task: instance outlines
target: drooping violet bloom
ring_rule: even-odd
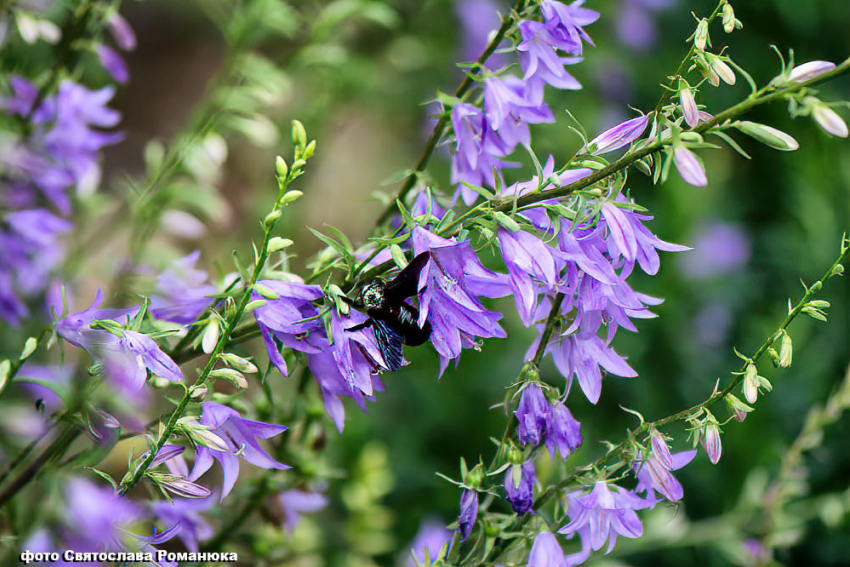
[[[567,495],[570,522],[559,530],[559,533],[566,534],[571,537],[578,533],[582,541],[582,552],[567,557],[569,564],[577,564],[586,560],[592,550],[597,552],[608,541],[607,553],[614,548],[618,535],[634,539],[642,535],[643,527],[635,511],[649,507],[649,503],[632,492],[615,485],[601,481],[596,483],[590,492],[576,491]]]
[[[287,532],[291,534],[294,530],[299,521],[302,514],[314,512],[320,510],[326,506],[328,502],[327,497],[320,493],[316,492],[308,492],[297,490],[289,490],[278,495],[277,498],[283,511],[284,519],[284,526]]]
[[[654,449],[649,457],[640,463],[634,464],[638,479],[638,483],[635,489],[636,493],[645,492],[647,500],[652,502],[653,507],[657,501],[655,493],[659,493],[671,502],[675,502],[683,498],[683,489],[678,480],[672,475],[672,471],[680,469],[690,463],[696,455],[696,451],[692,450],[673,454],[667,452],[668,460],[661,454],[657,454]]]
[[[523,389],[518,407],[514,413],[518,421],[517,436],[521,444],[536,446],[542,443],[550,429],[550,424],[552,417],[550,405],[544,394],[538,385],[532,382]]]
[[[567,562],[564,554],[554,535],[551,532],[545,531],[539,533],[535,538],[528,560],[527,567],[568,567],[569,563]]]
[[[496,187],[496,176],[505,167],[515,167],[519,165],[497,159],[507,155],[511,149],[505,143],[490,127],[483,112],[475,106],[459,102],[452,109],[452,125],[455,136],[455,152],[452,157],[452,183],[459,185],[458,190],[467,205],[472,205],[478,197],[478,193],[462,185],[462,181],[477,186],[487,185],[491,187]]]
[[[742,225],[727,223],[717,220],[712,220],[698,228],[696,233],[693,237],[693,251],[681,258],[682,272],[689,278],[695,280],[701,280],[717,276],[726,276],[738,272],[744,268],[749,261],[751,254],[751,237]]]
[[[104,371],[117,385],[131,392],[137,392],[144,387],[148,370],[154,375],[176,383],[183,380],[182,372],[175,362],[163,352],[152,338],[134,331],[124,330],[121,339],[107,331],[100,331],[89,344],[103,362]]]
[[[544,23],[552,38],[552,46],[569,54],[580,56],[582,52],[582,40],[594,45],[582,27],[592,24],[599,19],[599,13],[582,7],[584,0],[577,0],[568,5],[556,0],[543,0],[540,4],[541,13],[544,19]]]
[[[384,360],[371,328],[349,331],[349,329],[365,322],[369,317],[358,311],[351,311],[349,317],[342,318],[334,309],[331,320],[331,329],[333,344],[331,349],[339,370],[351,391],[358,390],[368,397],[373,394],[372,375],[377,373],[381,367],[388,368],[387,364]]]
[[[804,63],[793,68],[789,74],[788,80],[794,82],[805,82],[815,78],[820,75],[832,71],[835,67],[834,63],[826,61],[815,60]]]
[[[558,274],[556,268],[556,261],[551,248],[535,235],[522,230],[515,232],[503,228],[498,230],[498,239],[503,259],[508,269],[509,280],[519,314],[523,324],[527,327],[534,323],[533,316],[536,310],[539,286],[549,291],[554,291],[558,284]]]
[[[553,459],[557,450],[560,454],[562,459],[564,460],[581,445],[583,440],[580,431],[580,423],[574,419],[568,408],[561,402],[557,402],[551,405],[551,412],[548,432],[546,438],[546,445]]]
[[[279,295],[278,299],[265,299],[256,291],[252,291],[252,300],[264,299],[265,304],[254,309],[254,315],[263,337],[270,360],[285,377],[289,374],[277,342],[292,349],[307,353],[318,353],[328,346],[318,309],[311,303],[321,298],[324,294],[320,286],[308,285],[298,282],[284,282],[276,280],[262,280],[257,283]]]
[[[533,84],[512,76],[490,77],[484,81],[484,102],[485,116],[489,127],[496,132],[506,147],[511,151],[519,144],[530,144],[528,124],[549,123],[554,122],[554,115],[543,99],[543,91],[540,87],[535,89]]]
[[[426,549],[429,556],[432,560],[436,558],[445,544],[451,540],[452,532],[445,527],[444,522],[431,518],[425,520],[421,525],[417,533],[409,547],[413,557],[406,553],[405,562],[406,567],[416,567],[417,564],[421,565],[425,563],[425,557]]]
[[[694,153],[690,150],[683,146],[677,146],[674,151],[674,158],[675,164],[680,175],[685,182],[696,187],[705,187],[707,184],[707,178],[704,168]]]
[[[196,251],[176,261],[159,275],[157,285],[151,297],[150,312],[156,318],[185,325],[195,321],[198,317],[213,301],[212,295],[216,293],[216,288],[208,283],[208,274],[203,270],[195,267],[201,251]]]
[[[99,309],[100,304],[104,301],[102,292],[99,288],[96,293],[96,298],[88,308],[80,312],[70,314],[58,321],[55,327],[58,335],[71,344],[89,350],[87,337],[88,333],[100,333],[103,331],[95,331],[90,328],[94,320],[112,320],[124,325],[138,313],[139,307],[111,309]]]
[[[519,25],[522,41],[517,47],[519,61],[524,73],[524,80],[531,84],[538,83],[533,88],[541,88],[539,83],[544,83],[563,90],[576,90],[581,89],[581,84],[565,70],[564,66],[578,63],[581,59],[570,57],[560,57],[553,46],[558,40],[547,25],[536,21],[522,21]]]
[[[519,479],[515,479],[513,466],[507,469],[504,482],[507,498],[513,509],[516,514],[521,515],[526,513],[533,512],[533,487],[536,482],[535,469],[533,462],[527,462],[521,466],[521,473]]]
[[[181,526],[178,536],[189,551],[197,553],[199,549],[199,543],[212,537],[215,533],[213,528],[201,514],[214,507],[218,499],[214,496],[202,499],[193,499],[173,498],[171,504],[167,501],[159,501],[151,503],[154,515],[167,526]]]
[[[557,368],[567,380],[567,393],[571,387],[573,378],[577,378],[583,393],[591,403],[596,404],[601,394],[602,375],[601,368],[612,374],[627,378],[636,377],[637,373],[626,363],[625,359],[618,354],[601,338],[595,334],[581,332],[559,337],[547,346],[545,352],[551,354]],[[539,336],[529,350],[529,356],[533,356],[539,342]]]
[[[365,404],[366,399],[359,388],[352,389],[348,381],[343,375],[330,349],[316,354],[307,354],[308,366],[322,392],[325,410],[334,422],[340,434],[344,430],[345,408],[339,396],[347,396],[352,398],[365,413],[366,409]],[[374,391],[383,391],[383,386],[378,375],[371,375],[371,386]],[[360,355],[353,355],[354,364],[370,364]]]
[[[643,223],[654,217],[643,215],[633,210],[617,206],[617,203],[629,203],[621,193],[614,201],[606,201],[602,208],[602,215],[608,229],[607,245],[609,258],[615,262],[621,257],[626,259],[626,265],[620,275],[621,279],[630,273],[636,261],[647,275],[656,275],[660,267],[660,261],[657,251],[677,252],[690,250],[690,247],[669,243],[661,240],[647,229]]]
[[[466,62],[476,61],[481,55],[488,44],[490,33],[496,31],[501,24],[499,13],[501,7],[499,3],[493,0],[459,0],[454,3],[454,8],[462,27],[460,35],[461,43],[459,60]],[[498,51],[488,58],[484,66],[491,70],[496,70],[508,64],[509,62],[507,55]]]
[[[413,229],[412,237],[415,256],[430,249],[431,259],[419,275],[420,327],[427,320],[432,325],[431,341],[440,356],[440,376],[444,372],[449,360],[459,358],[462,349],[476,347],[475,338],[506,337],[505,332],[497,322],[503,316],[488,310],[482,305],[477,296],[500,297],[510,293],[505,276],[486,270],[467,241],[458,242],[456,238],[444,239],[419,226]]]
[[[259,445],[258,440],[273,437],[285,431],[288,427],[243,419],[235,409],[213,402],[204,402],[200,421],[202,425],[210,426],[212,431],[225,441],[228,447],[228,451],[214,451],[201,445],[197,448],[194,466],[187,480],[194,481],[201,477],[212,465],[215,459],[221,464],[223,472],[223,484],[220,502],[230,493],[238,477],[240,458],[260,468],[282,470],[290,467],[277,461]]]
[[[107,16],[107,23],[111,34],[118,47],[124,51],[131,51],[135,49],[136,45],[136,37],[132,28],[126,20],[117,12],[113,11]]]
[[[129,78],[129,71],[126,64],[121,56],[113,49],[104,45],[100,44],[95,46],[95,52],[102,67],[119,83],[124,84],[128,82]]]
[[[128,499],[116,494],[112,488],[99,486],[84,478],[75,477],[66,481],[64,485],[65,504],[64,523],[67,529],[66,540],[69,549],[81,552],[93,552],[119,549],[120,535],[128,524],[143,518],[143,513],[140,507]]]
[[[587,153],[594,155],[598,155],[618,150],[629,145],[640,137],[646,129],[649,121],[649,116],[640,116],[621,123],[601,133],[587,144]]]
[[[465,541],[471,533],[474,527],[477,518],[479,498],[476,491],[467,489],[463,491],[460,503],[460,513],[458,519],[458,529],[460,536],[460,541]]]

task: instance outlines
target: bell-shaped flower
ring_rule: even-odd
[[[344,430],[345,409],[340,396],[351,397],[365,413],[366,408],[365,403],[366,399],[360,388],[352,388],[348,380],[342,373],[341,369],[334,356],[332,351],[329,349],[315,354],[307,354],[308,366],[322,392],[324,405],[326,412],[332,420],[340,433]],[[355,367],[355,375],[361,374],[359,367],[370,370],[374,367],[373,363],[366,360],[362,352],[352,351],[352,361]],[[371,377],[371,387],[373,391],[383,391],[383,386],[378,375],[374,374]]]
[[[582,7],[583,0],[575,1],[568,5],[556,0],[542,0],[540,7],[545,24],[550,31],[553,41],[552,46],[571,55],[582,55],[582,40],[594,45],[583,27],[591,24],[598,20],[600,13]]]
[[[199,543],[212,537],[215,533],[213,528],[202,514],[215,506],[218,500],[215,495],[201,499],[195,499],[173,498],[171,502],[165,501],[152,502],[151,505],[154,515],[167,526],[180,526],[180,530],[177,535],[189,551],[195,553],[199,552]]]
[[[705,187],[707,184],[707,178],[704,168],[694,153],[690,150],[683,146],[679,146],[674,149],[674,160],[677,170],[684,181],[689,184],[696,187]]]
[[[572,90],[582,89],[581,84],[565,70],[565,66],[580,62],[580,58],[568,57],[561,57],[557,52],[553,44],[563,44],[554,34],[551,27],[539,22],[527,20],[519,23],[522,40],[517,47],[519,61],[524,73],[523,79],[535,88],[540,89],[543,82],[559,89]]]
[[[100,340],[96,339],[90,343],[102,361],[106,374],[119,385],[130,392],[137,392],[143,388],[149,371],[153,375],[175,382],[180,382],[183,378],[182,372],[175,362],[148,336],[134,331],[124,330],[121,339],[107,331],[101,331],[97,336]]]
[[[505,284],[505,276],[488,270],[483,266],[468,242],[455,239],[444,239],[417,225],[412,234],[414,253],[418,255],[427,250],[431,250],[431,259],[419,274],[419,325],[423,326],[426,319],[432,326],[431,341],[440,356],[440,375],[444,372],[449,360],[458,358],[463,349],[476,346],[475,338],[506,337],[505,332],[497,322],[503,315],[486,310],[476,295],[495,296],[510,293]]]
[[[477,491],[465,489],[462,494],[460,504],[460,512],[457,523],[458,529],[460,536],[460,541],[465,541],[471,533],[474,527],[477,517],[479,500]]]
[[[587,144],[587,152],[592,155],[598,155],[618,150],[629,145],[640,137],[646,129],[649,121],[649,116],[641,116],[626,121],[616,125],[601,133]]]
[[[507,498],[513,509],[516,514],[521,515],[533,511],[533,488],[536,481],[535,468],[533,462],[529,462],[520,466],[516,465],[509,467],[506,472],[504,483]],[[515,474],[516,467],[519,467],[519,475]]]
[[[551,532],[546,531],[540,533],[536,536],[530,553],[528,559],[527,567],[568,567],[568,563],[562,550],[555,537]]]
[[[654,450],[649,457],[634,466],[639,480],[635,492],[645,492],[647,500],[652,502],[653,507],[657,500],[654,493],[659,493],[671,502],[675,502],[683,498],[683,489],[679,481],[672,475],[672,471],[680,469],[690,463],[696,455],[696,451],[692,450],[673,454],[667,453],[667,458],[661,453]]]
[[[284,517],[284,526],[287,532],[292,533],[299,521],[302,514],[313,512],[320,510],[326,506],[328,502],[327,497],[320,493],[316,492],[307,492],[299,490],[288,490],[278,495],[277,499],[282,509]]]
[[[221,464],[223,471],[222,501],[230,492],[238,479],[240,458],[258,467],[265,469],[286,469],[290,467],[277,461],[259,445],[258,440],[265,439],[278,435],[288,428],[284,426],[245,419],[234,409],[216,402],[204,402],[200,423],[207,426],[227,444],[227,451],[216,451],[200,445],[197,449],[194,466],[188,479],[194,481],[201,477],[212,465],[214,460]]]
[[[568,408],[562,402],[557,402],[551,405],[551,411],[548,430],[546,438],[546,445],[553,459],[557,450],[560,454],[562,459],[566,460],[567,456],[581,446],[583,440],[580,431],[580,423],[574,419]]]
[[[498,232],[498,239],[503,259],[508,269],[510,283],[521,320],[527,328],[533,323],[533,315],[536,309],[539,285],[550,291],[556,290],[558,283],[555,258],[550,247],[535,235],[522,230],[515,232],[502,228]]]
[[[533,448],[542,442],[550,429],[550,424],[552,417],[550,405],[544,394],[538,385],[532,381],[522,391],[520,402],[514,413],[518,421],[517,436],[521,444],[525,445],[530,444]]]
[[[583,553],[572,556],[568,556],[568,560],[577,561],[582,557],[586,559],[591,550],[598,551],[608,542],[606,553],[614,548],[618,535],[634,539],[642,535],[643,527],[635,511],[649,507],[649,503],[632,492],[600,480],[589,493],[578,491],[567,494],[569,523],[560,529],[559,533],[571,536],[578,534],[582,539]]]
[[[263,337],[270,360],[284,376],[288,376],[288,370],[281,354],[278,342],[292,349],[311,354],[320,352],[327,347],[327,340],[322,322],[319,316],[319,311],[312,302],[321,298],[324,294],[320,286],[308,285],[298,282],[285,282],[277,280],[259,280],[257,285],[270,290],[278,298],[267,298],[252,290],[252,300],[265,300],[266,303],[254,309],[254,315]]]

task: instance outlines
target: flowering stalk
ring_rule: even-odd
[[[183,414],[191,398],[191,389],[203,386],[207,381],[242,317],[249,302],[256,283],[262,273],[269,255],[269,244],[277,222],[282,214],[282,209],[293,200],[287,198],[287,191],[290,184],[301,172],[301,168],[310,155],[305,155],[305,144],[296,142],[295,160],[292,165],[279,180],[279,192],[272,211],[266,216],[263,224],[264,236],[249,280],[243,283],[243,290],[236,307],[226,319],[224,327],[206,364],[191,388],[187,389],[177,406],[172,412],[166,424],[152,448],[142,462],[136,465],[122,480],[119,487],[119,494],[126,494],[145,474],[159,451],[169,439]]]

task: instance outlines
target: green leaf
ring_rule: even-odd
[[[495,193],[483,187],[478,186],[462,181],[462,185],[474,191],[483,197],[488,200],[495,198]]]
[[[719,130],[714,129],[708,132],[708,133],[719,137],[723,140],[734,150],[741,155],[746,159],[751,159],[751,156],[730,136],[724,132]]]

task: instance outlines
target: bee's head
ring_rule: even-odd
[[[376,279],[367,284],[361,291],[359,297],[359,301],[367,310],[380,309],[383,307],[385,294],[386,283],[382,280]]]

